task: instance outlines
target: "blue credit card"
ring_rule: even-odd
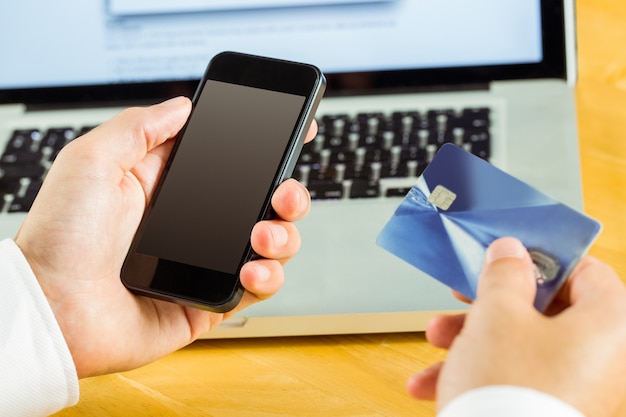
[[[601,230],[599,222],[559,202],[483,160],[452,144],[445,144],[439,151],[396,210],[377,238],[377,243],[385,249],[470,299],[474,299],[485,252],[490,243],[498,238],[510,236],[519,239],[528,249],[536,266],[537,290],[535,308],[544,311],[568,277],[571,271],[590,246]]]

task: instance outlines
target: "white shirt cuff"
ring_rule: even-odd
[[[42,416],[49,415],[63,408],[76,404],[79,396],[78,378],[70,352],[51,308],[30,266],[14,241],[10,239],[0,240],[0,393],[0,414],[9,416]]]
[[[438,413],[438,417],[530,417],[552,417],[556,416],[563,417],[585,417],[582,413],[572,406],[548,394],[528,388],[515,386],[491,386],[473,389],[458,396],[449,403]]]

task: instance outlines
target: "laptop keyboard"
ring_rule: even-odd
[[[43,182],[45,175],[58,153],[65,144],[90,130],[90,126],[78,130],[60,127],[41,131],[37,129],[22,129],[13,131],[4,151],[0,158],[0,203],[2,212],[28,212]]]
[[[445,143],[454,143],[486,160],[490,158],[490,109],[485,107],[474,107],[461,110],[441,109],[423,112],[409,111],[386,113],[363,113],[353,116],[342,114],[328,114],[317,117],[319,130],[316,139],[305,145],[292,176],[307,186],[313,199],[347,199],[404,196],[431,160],[441,145]],[[55,127],[44,130],[34,129],[14,130],[0,159],[0,203],[2,212],[28,212],[49,168],[61,148],[75,138],[89,131],[93,126],[87,126],[80,129],[65,127]]]
[[[445,109],[429,110],[425,112],[410,111],[386,113],[362,113],[352,117],[344,114],[324,115],[318,118],[319,133],[313,141],[305,145],[294,172],[294,177],[307,186],[313,199],[344,199],[404,196],[444,143],[453,143],[486,160],[490,158],[490,109],[485,107],[473,107],[460,110]]]

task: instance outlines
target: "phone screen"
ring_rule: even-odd
[[[260,209],[271,186],[306,97],[217,81],[208,80],[200,97],[154,205],[149,212],[143,232],[137,248],[137,252],[167,260],[233,274],[237,272],[253,226],[258,219]]]
[[[121,272],[122,281],[128,288],[137,293],[221,312],[230,310],[237,304],[244,291],[238,278],[241,267],[253,254],[250,245],[250,235],[254,224],[269,213],[272,193],[282,180],[290,176],[325,86],[325,80],[319,69],[309,65],[235,53],[225,52],[212,59],[195,95],[193,112],[178,138],[135,236]]]

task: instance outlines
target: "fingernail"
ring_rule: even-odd
[[[179,97],[175,97],[162,102],[158,105],[164,106],[171,107],[178,107],[184,105],[188,102],[188,99],[184,97],[180,96]]]
[[[520,241],[514,238],[503,238],[495,241],[489,246],[486,252],[485,259],[487,263],[491,263],[497,260],[505,258],[515,258],[522,259],[527,256],[527,250]]]
[[[287,242],[289,237],[287,230],[283,227],[279,226],[276,226],[272,227],[272,235],[273,241],[276,246],[281,247],[288,243]]]

